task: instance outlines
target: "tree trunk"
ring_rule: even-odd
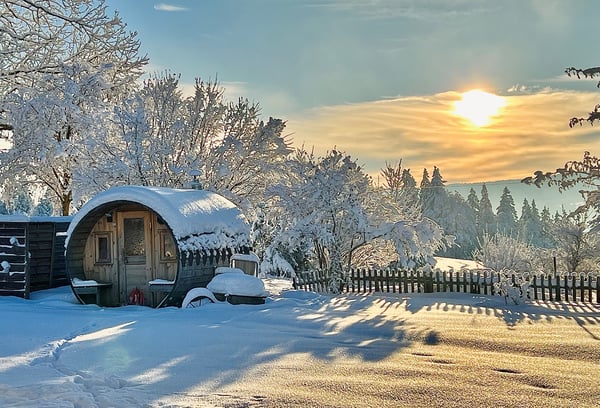
[[[62,213],[63,216],[68,216],[70,212],[70,205],[72,201],[72,190],[67,193],[62,195],[61,199]]]

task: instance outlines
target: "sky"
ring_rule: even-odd
[[[489,405],[541,407],[568,406],[593,407],[598,399],[598,363],[600,356],[600,304],[577,302],[531,302],[508,306],[502,297],[460,293],[382,294],[334,296],[290,290],[290,282],[271,278],[265,282],[270,295],[262,305],[232,305],[225,302],[207,303],[195,308],[153,308],[133,305],[111,308],[78,304],[69,286],[33,292],[28,300],[13,296],[0,296],[0,406],[9,408],[120,407],[134,408],[233,407],[384,407],[423,406],[425,395],[431,406],[474,406]]]
[[[494,1],[490,0],[171,0],[163,2],[148,0],[106,0],[110,10],[117,9],[130,30],[136,31],[142,44],[141,52],[150,58],[148,73],[168,71],[181,74],[182,85],[190,90],[195,78],[218,79],[232,101],[242,96],[261,105],[263,118],[278,117],[287,121],[286,133],[294,146],[314,150],[319,156],[334,148],[347,152],[375,178],[385,163],[401,161],[419,182],[424,168],[439,167],[445,180],[451,183],[522,179],[537,170],[552,171],[570,160],[582,159],[585,150],[600,156],[600,132],[593,126],[569,129],[569,118],[585,116],[600,100],[597,79],[577,80],[563,74],[566,67],[590,68],[598,65],[598,50],[593,47],[600,10],[593,1],[523,0]],[[504,104],[485,126],[478,126],[454,112],[456,102],[461,101],[463,93],[477,88],[504,98]]]

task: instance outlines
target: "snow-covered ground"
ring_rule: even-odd
[[[264,305],[205,304],[197,308],[174,308],[154,309],[137,306],[109,308],[78,304],[68,287],[32,293],[30,300],[0,296],[0,407],[263,407],[389,407],[410,406],[597,407],[600,396],[600,306],[576,303],[505,305],[503,298],[464,294],[364,295],[324,296],[313,293],[289,290],[289,281],[266,280],[266,288],[271,294]]]

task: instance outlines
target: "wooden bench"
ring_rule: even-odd
[[[78,295],[95,295],[96,299],[96,304],[100,306],[101,293],[104,289],[112,287],[112,283],[97,282],[89,281],[81,281],[81,283],[72,282],[72,286],[75,291]]]
[[[161,293],[171,292],[175,284],[175,281],[171,281],[160,279],[159,279],[148,282],[148,287],[150,291],[150,292],[154,292]]]
[[[166,300],[168,296],[172,291],[175,285],[175,281],[171,281],[163,279],[157,279],[147,283],[149,291],[154,295],[152,300],[155,307],[160,307]]]

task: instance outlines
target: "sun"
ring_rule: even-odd
[[[454,102],[454,113],[470,121],[475,127],[483,127],[489,125],[492,117],[497,116],[506,104],[506,98],[476,89],[462,94],[462,100]]]

